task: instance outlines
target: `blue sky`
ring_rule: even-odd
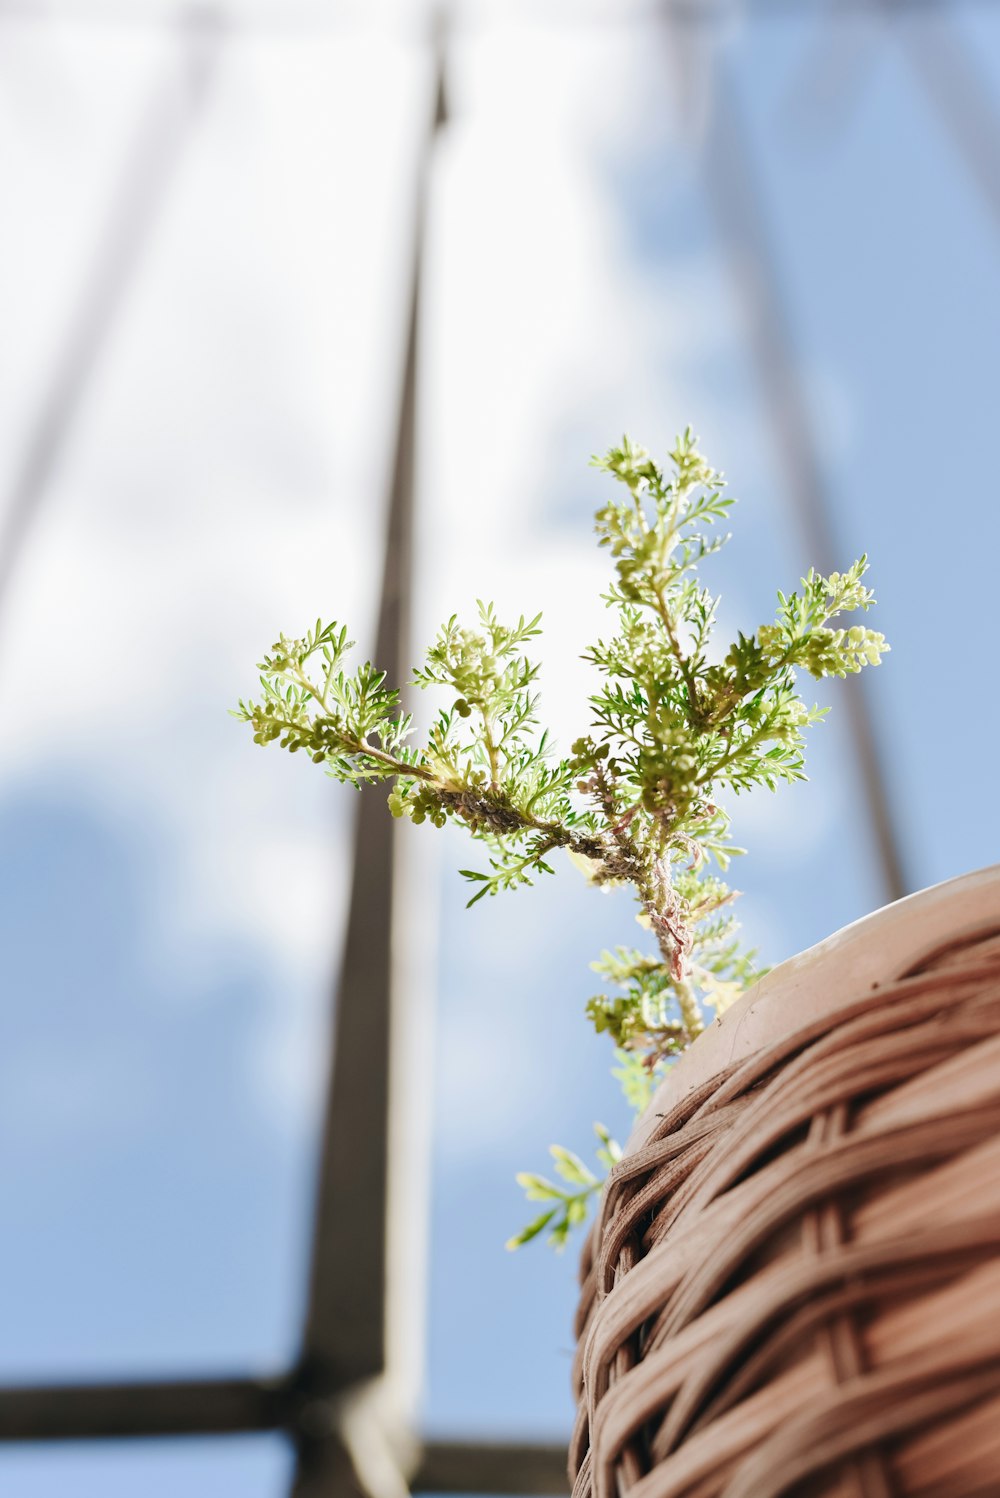
[[[233,49],[84,405],[24,561],[0,637],[0,876],[4,995],[0,1010],[0,1377],[7,1381],[274,1369],[294,1356],[303,1289],[328,986],[336,965],[349,808],[345,794],[305,767],[259,753],[224,713],[275,631],[331,611],[369,631],[406,225],[402,194],[423,96],[413,52],[376,37],[244,42]],[[808,564],[696,167],[711,68],[687,56],[680,100],[658,37],[512,22],[490,26],[455,49],[454,115],[435,173],[425,347],[418,636],[483,592],[507,610],[546,609],[547,701],[563,742],[580,720],[587,685],[576,654],[598,623],[602,561],[590,552],[590,516],[602,483],[585,461],[625,429],[660,447],[689,420],[740,496],[731,546],[715,566],[725,628],[753,626]],[[907,865],[916,888],[997,860],[998,806],[988,747],[1000,731],[992,611],[999,533],[993,463],[1000,226],[885,24],[848,18],[848,47],[830,61],[831,24],[781,8],[781,20],[733,23],[717,43],[740,88],[844,562],[866,548],[892,653],[870,693]],[[568,870],[538,890],[463,911],[466,850],[452,833],[430,846],[413,831],[420,920],[436,936],[439,1015],[433,1076],[434,1163],[424,1421],[432,1430],[557,1436],[567,1428],[573,1257],[502,1250],[524,1211],[512,1174],[541,1166],[550,1141],[586,1149],[593,1118],[627,1128],[602,1045],[580,1021],[593,954],[632,931],[627,901],[593,894]],[[158,35],[4,23],[0,105],[14,140],[0,183],[19,210],[0,305],[17,356],[0,371],[0,493],[5,492],[106,203],[126,133],[167,58]],[[775,962],[882,903],[837,692],[830,720],[815,732],[809,785],[735,808],[752,856],[739,871],[746,931]],[[277,1496],[288,1480],[284,1443],[262,1440],[0,1452],[0,1490],[17,1498],[143,1492]],[[954,22],[1000,87],[1000,20],[970,5]]]

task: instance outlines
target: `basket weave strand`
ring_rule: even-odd
[[[578,1415],[569,1457],[575,1498],[936,1498],[1000,1496],[1000,928],[956,938],[876,993],[867,992],[695,1087],[660,1118],[647,1140],[614,1169],[582,1262],[575,1368]]]

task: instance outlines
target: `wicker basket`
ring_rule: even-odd
[[[804,1498],[985,1498],[1000,1491],[1000,867],[926,891],[879,912],[772,972],[705,1034],[673,1070],[641,1121],[605,1193],[602,1214],[584,1252],[575,1380],[580,1408],[570,1455],[576,1498]]]

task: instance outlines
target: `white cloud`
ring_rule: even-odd
[[[408,206],[396,187],[413,154],[409,126],[421,83],[404,48],[370,38],[329,38],[233,45],[223,55],[215,94],[179,159],[148,250],[92,380],[16,576],[0,646],[6,701],[19,705],[0,719],[0,768],[11,795],[27,782],[65,782],[113,821],[143,826],[159,849],[152,957],[167,973],[209,969],[235,947],[281,981],[251,1062],[266,1105],[298,1126],[312,1111],[302,1072],[325,1008],[344,906],[350,799],[311,767],[259,753],[225,709],[257,685],[253,665],[281,627],[291,631],[333,610],[370,638],[380,558],[382,505],[389,462],[398,337]],[[0,312],[25,352],[23,380],[0,385],[1,472],[12,473],[80,287],[80,242],[90,254],[144,89],[116,90],[135,49],[55,27],[28,47],[38,69],[57,72],[74,99],[87,149],[69,150],[64,130],[30,129],[43,92],[21,100],[20,154],[6,157],[0,185],[18,212],[24,270],[0,286]],[[39,206],[39,182],[66,196],[59,236]],[[142,86],[161,88],[173,49],[153,47]],[[96,46],[102,93],[86,75]],[[364,124],[366,152],[353,148],[358,120]]]

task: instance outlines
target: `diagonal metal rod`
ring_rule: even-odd
[[[151,234],[192,128],[202,110],[213,81],[224,31],[209,10],[178,24],[183,86],[179,91],[176,59],[172,59],[166,76],[153,95],[132,144],[91,266],[84,279],[52,376],[28,436],[0,522],[0,617],[8,602],[11,585],[47,491],[69,440],[89,383],[108,344],[150,241]]]
[[[752,360],[803,538],[819,570],[827,572],[837,569],[838,550],[830,523],[830,503],[802,387],[789,315],[782,292],[778,259],[769,230],[761,184],[740,102],[736,81],[729,70],[718,69],[704,150],[704,180],[743,312]],[[907,872],[891,807],[886,771],[874,725],[864,676],[849,678],[845,695],[852,741],[873,835],[885,898],[894,901],[915,888]]]
[[[991,214],[1000,228],[1000,114],[990,81],[974,52],[962,41],[955,28],[954,17],[941,10],[913,18],[897,0],[881,0],[882,10],[890,18],[891,30],[953,143],[980,190]]]
[[[410,996],[394,991],[392,949],[395,880],[394,823],[386,812],[384,791],[369,785],[361,790],[354,841],[352,884],[345,944],[335,1010],[332,1074],[324,1129],[303,1357],[307,1377],[323,1396],[372,1388],[392,1374],[398,1326],[388,1324],[387,1289],[392,1274],[394,1302],[407,1295],[424,1297],[424,1284],[397,1284],[402,1269],[394,1247],[403,1232],[418,1245],[427,1223],[400,1220],[414,1199],[405,1178],[424,1163],[412,1158],[413,1146],[392,1127],[402,1102],[401,1088],[419,1083],[396,1072],[394,1038],[404,1023],[398,1006]],[[390,681],[400,681],[408,667],[408,618],[410,603],[421,281],[430,165],[436,137],[445,119],[442,41],[435,48],[432,108],[418,171],[402,385],[388,509],[375,659]],[[390,1405],[380,1407],[378,1392],[345,1413],[339,1425],[300,1442],[295,1498],[362,1490],[405,1491],[409,1412],[390,1388]],[[379,1460],[373,1474],[357,1472],[358,1448]],[[349,1428],[356,1421],[352,1451]]]

